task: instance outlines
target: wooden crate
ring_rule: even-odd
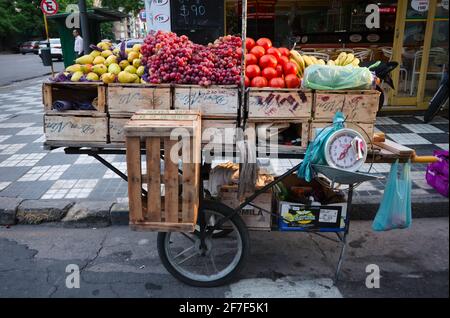
[[[138,112],[125,127],[127,153],[128,185],[130,217],[131,229],[140,230],[170,231],[193,232],[198,213],[201,151],[201,117],[199,113],[188,111],[155,111]],[[171,131],[177,128],[183,128],[190,133],[184,136],[180,141],[170,139]],[[144,179],[141,169],[141,141],[143,141],[146,152],[147,174]],[[160,158],[161,144],[164,151],[164,171],[161,172]],[[143,182],[147,183],[148,195],[142,196],[142,190]],[[178,155],[176,160],[171,160],[170,154],[175,149],[179,150],[174,152]],[[182,159],[182,178],[179,177],[179,159]],[[164,196],[161,195],[161,184],[164,184]],[[175,148],[178,144],[181,148]]]
[[[356,91],[349,90],[351,91],[318,91],[315,97],[315,101],[313,109],[313,116],[315,120],[324,121],[332,121],[334,116],[337,111],[342,111],[347,120],[349,121],[365,123],[375,123],[377,111],[378,111],[380,92],[374,90]]]
[[[269,121],[283,119],[291,120],[296,119],[309,119],[311,116],[313,100],[313,95],[311,91],[306,91],[297,89],[251,88],[248,94],[248,121]]]
[[[248,229],[252,230],[256,230],[271,231],[271,222],[272,216],[255,207],[249,205],[240,210],[239,214],[245,223]],[[219,193],[219,197],[222,203],[232,208],[238,207],[240,203],[237,196],[238,191],[238,187],[233,185],[227,186],[222,186]],[[259,195],[259,196],[252,201],[253,204],[267,211],[272,211],[272,192],[268,191]]]
[[[201,111],[202,118],[218,118],[237,119],[237,115],[239,110],[239,89],[235,86],[214,86],[208,87],[179,85],[175,86],[173,99],[174,103],[174,109]]]
[[[360,133],[369,144],[373,140],[374,130],[374,124],[370,123],[358,123],[346,122],[344,127],[348,128],[353,129]],[[310,141],[314,140],[314,139],[316,135],[316,129],[319,128],[323,128],[331,125],[332,124],[331,120],[330,122],[326,122],[312,121],[310,125],[309,139]]]
[[[310,128],[308,120],[292,120],[288,122],[284,121],[277,120],[270,122],[255,122],[256,131],[257,149],[259,154],[263,156],[265,155],[272,155],[275,153],[303,153],[307,146],[309,139]],[[288,123],[291,127],[292,125],[297,132],[298,138],[301,138],[301,144],[293,146],[289,145],[283,145],[278,143],[277,140],[275,132],[273,138],[269,137],[272,135],[270,129],[275,127],[279,124],[284,124]],[[270,143],[271,139],[277,142],[277,143]]]
[[[79,116],[57,115],[52,115],[46,114],[44,117],[44,131],[47,145],[72,146],[74,145],[83,146],[94,145],[107,143],[108,129],[108,121],[106,114],[102,117]]]
[[[82,115],[83,116],[101,117],[105,116],[106,110],[106,86],[102,83],[43,83],[42,88],[43,103],[46,114],[52,114],[72,116]],[[94,105],[97,109],[96,111],[72,110],[62,112],[52,109],[53,103],[58,100],[62,100],[84,102],[93,102],[95,98],[96,102]]]
[[[150,110],[154,109],[169,110],[172,104],[172,97],[170,85],[129,84],[121,84],[115,83],[113,84],[109,84],[107,90],[107,98],[108,112],[117,116],[121,115],[124,117],[130,116],[134,113],[140,110]]]
[[[112,144],[120,144],[124,145],[125,143],[125,128],[124,130],[125,125],[130,119],[132,117],[116,117],[112,114],[109,119],[109,142]]]

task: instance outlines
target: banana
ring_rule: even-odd
[[[305,61],[305,68],[309,66],[314,64],[312,60],[309,56],[305,55],[302,56],[304,61]]]
[[[357,58],[355,58],[352,62],[351,64],[354,66],[359,66],[360,60]]]
[[[352,62],[354,59],[355,58],[353,54],[352,53],[348,53],[350,54],[347,54],[346,58],[343,62],[342,65],[344,66],[349,64],[352,63]]]
[[[304,72],[303,71],[301,67],[297,61],[297,60],[291,57],[289,60],[297,66],[297,70],[298,70],[297,74],[300,75]]]
[[[321,59],[319,59],[318,62],[318,64],[323,65],[325,65],[325,61]]]
[[[346,52],[341,52],[338,56],[336,60],[336,65],[344,65],[342,64],[343,62],[344,61],[345,61],[347,54]]]
[[[318,61],[316,57],[314,56],[310,56],[311,60],[312,60],[313,64],[318,64]]]
[[[334,60],[329,60],[327,63],[327,65],[335,66],[336,64]]]
[[[291,58],[292,58],[297,61],[297,63],[299,66],[299,70],[302,74],[305,68],[305,62],[303,58],[299,52],[295,50],[290,50]]]

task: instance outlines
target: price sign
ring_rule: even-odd
[[[42,0],[40,5],[41,9],[44,14],[49,16],[54,15],[58,12],[58,3],[54,0]]]

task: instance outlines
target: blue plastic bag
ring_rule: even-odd
[[[399,164],[398,165],[398,160],[392,165],[386,185],[382,201],[378,210],[372,226],[373,230],[378,231],[385,231],[393,229],[400,229],[409,228],[411,224],[411,185],[412,183],[410,173],[410,162],[405,163],[399,178],[398,173]]]
[[[337,112],[334,117],[332,126],[326,127],[316,134],[316,136],[313,142],[309,143],[303,160],[297,174],[299,178],[303,179],[309,183],[312,179],[313,173],[311,165],[314,164],[326,164],[325,160],[324,147],[327,140],[330,135],[336,131],[344,128],[344,123],[345,119],[342,112]]]

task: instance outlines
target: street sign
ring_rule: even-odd
[[[40,5],[41,9],[44,14],[49,16],[54,15],[58,12],[58,2],[57,4],[56,0],[42,0]]]

